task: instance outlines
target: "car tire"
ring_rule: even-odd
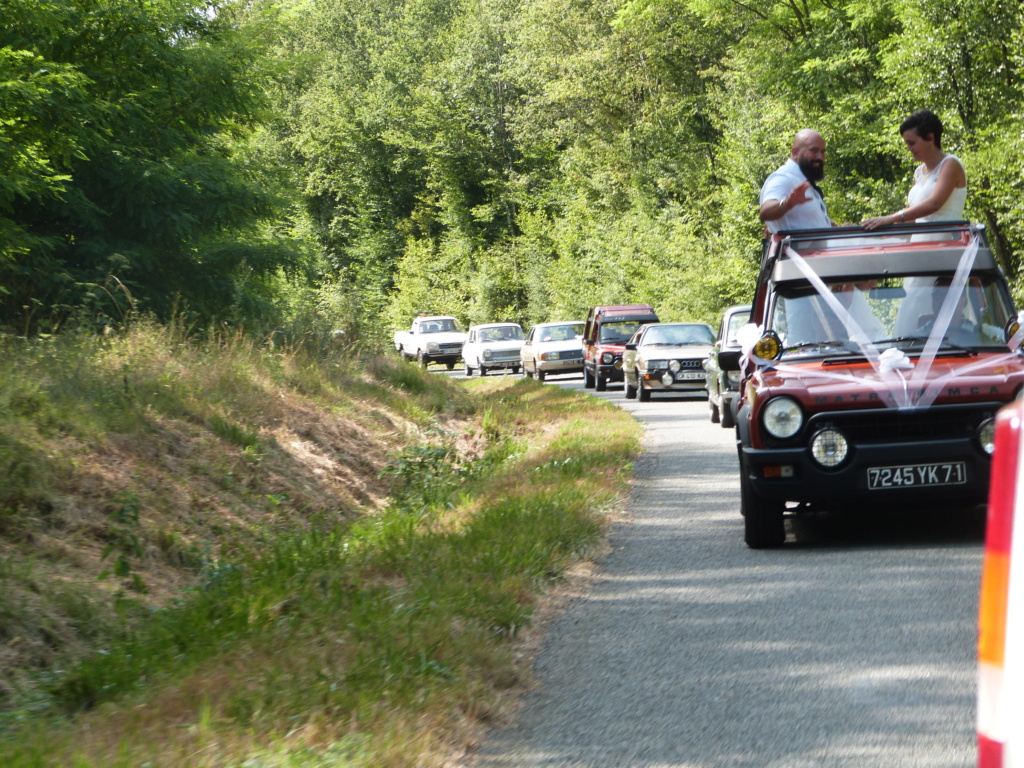
[[[466,377],[472,377],[473,373],[473,369],[468,363],[464,363],[464,373]]]
[[[637,394],[640,402],[649,402],[651,398],[651,390],[643,386],[639,381],[638,384],[638,390]]]
[[[752,483],[747,475],[746,467],[741,463],[740,489],[741,493],[741,512],[744,518],[744,539],[748,547],[754,549],[778,548],[785,543],[784,502],[763,499],[757,495]]]
[[[593,376],[588,369],[584,368],[584,389],[593,389],[595,386],[595,381]]]
[[[538,381],[543,383],[546,378],[546,372],[537,368],[536,375]]]
[[[637,387],[631,384],[627,375],[624,380],[624,394],[626,399],[635,399],[637,395]]]
[[[713,398],[709,397],[709,401],[710,420],[712,424],[716,424],[720,423],[720,416],[719,407]]]
[[[487,374],[487,369],[481,364],[479,368],[480,377],[481,376],[486,376]]]
[[[455,366],[455,362],[453,361],[449,361],[447,362],[446,363],[446,367],[448,371],[452,371],[453,370]]]
[[[423,369],[427,369],[429,365],[429,358],[425,353],[421,353],[419,360],[420,364]]]
[[[520,372],[520,367],[518,366],[513,366],[511,370],[514,376]]]
[[[525,377],[530,379],[534,378],[534,373],[529,368],[524,361],[523,368]]]
[[[599,374],[595,378],[595,391],[607,391],[607,379]]]
[[[735,418],[732,406],[728,401],[724,401],[720,410],[721,424],[722,428],[730,429],[735,427]]]

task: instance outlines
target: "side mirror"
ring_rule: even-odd
[[[628,343],[626,344],[625,345],[625,349],[628,350],[634,350],[634,352],[637,348],[637,344],[635,343]]]

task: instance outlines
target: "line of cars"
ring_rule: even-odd
[[[405,359],[418,361],[425,367],[432,362],[442,363],[451,371],[461,358],[466,377],[496,371],[524,372],[527,377],[543,381],[550,375],[584,373],[584,387],[604,391],[610,382],[622,382],[625,398],[649,401],[653,393],[709,391],[711,420],[729,428],[734,421],[730,404],[735,393],[739,354],[735,349],[736,329],[746,322],[749,307],[732,308],[724,314],[719,338],[708,324],[683,322],[663,323],[649,304],[602,305],[591,308],[585,321],[539,322],[525,334],[519,324],[510,322],[478,324],[463,332],[456,318],[449,316],[422,316],[415,319],[408,331],[395,332],[395,348]]]

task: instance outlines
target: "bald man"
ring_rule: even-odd
[[[824,177],[825,141],[818,132],[810,129],[803,129],[794,136],[790,159],[767,178],[761,190],[759,216],[772,234],[781,230],[826,228],[832,226],[821,192],[815,183]]]

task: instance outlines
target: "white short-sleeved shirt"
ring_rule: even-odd
[[[774,233],[782,230],[827,228],[832,226],[825,203],[818,192],[813,187],[808,189],[809,200],[795,206],[780,218],[766,223],[770,232]],[[760,206],[769,200],[783,200],[798,184],[807,180],[797,163],[791,157],[778,169],[769,176],[762,187],[760,195]]]

